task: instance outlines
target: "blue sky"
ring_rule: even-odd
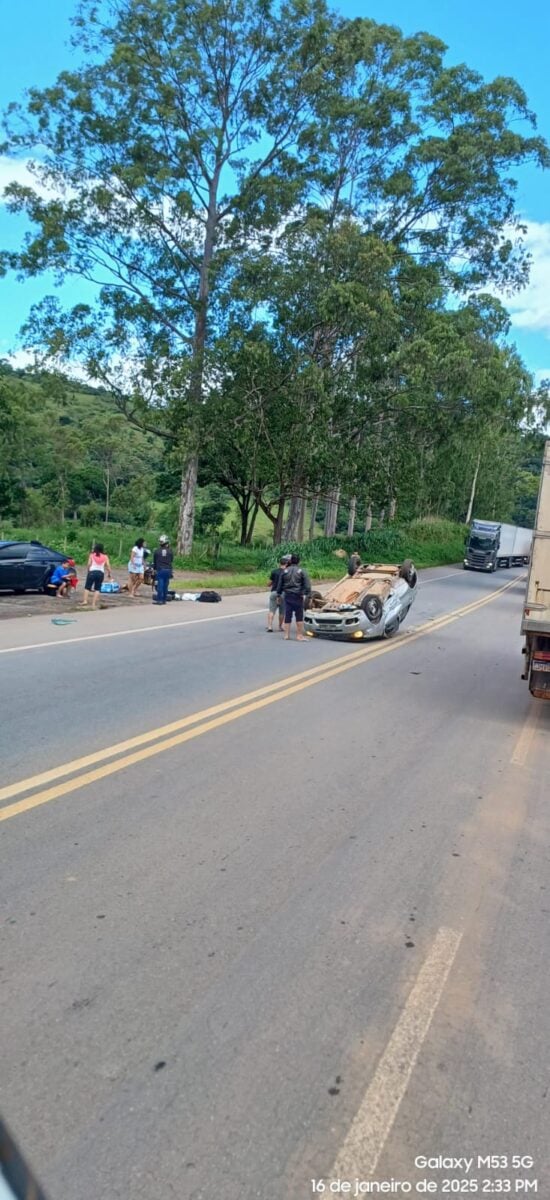
[[[501,74],[514,76],[526,90],[531,108],[537,113],[539,132],[550,141],[550,5],[547,0],[536,0],[519,6],[516,0],[340,0],[332,5],[348,16],[368,16],[380,21],[399,25],[407,34],[423,29],[440,37],[449,47],[449,62],[463,61],[487,77]],[[75,0],[54,0],[50,5],[41,0],[18,0],[2,5],[2,49],[0,61],[0,110],[20,95],[27,86],[50,84],[59,71],[75,63],[69,44],[70,20],[75,8]],[[526,167],[519,175],[518,208],[528,225],[528,242],[534,260],[528,290],[509,301],[513,322],[513,338],[529,369],[538,375],[550,377],[550,172],[542,173]],[[42,279],[19,283],[12,278],[0,280],[0,358],[15,349],[18,330],[32,303],[53,289],[50,281]],[[16,245],[23,225],[7,214],[0,202],[0,246]],[[0,159],[0,191],[13,173],[9,162]],[[71,300],[79,298],[71,288]]]

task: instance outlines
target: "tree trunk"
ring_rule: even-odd
[[[277,512],[275,517],[270,517],[274,521],[273,542],[274,545],[279,545],[283,538],[283,523],[284,519],[285,497],[282,495],[279,499]]]
[[[299,519],[297,533],[297,539],[300,544],[303,544],[305,537],[305,526],[306,510],[307,504],[305,495],[301,497],[301,502]]]
[[[60,481],[60,520],[62,525],[66,524],[65,523],[65,514],[66,492],[66,481],[62,478]]]
[[[338,487],[335,492],[334,499],[334,503],[332,515],[332,520],[331,529],[332,531],[330,536],[334,536],[336,532],[339,511],[340,493],[340,487]]]
[[[471,522],[473,509],[475,498],[481,459],[481,453],[478,453],[477,461],[471,489],[469,502],[465,521],[467,525]]]
[[[246,499],[241,502],[238,502],[241,529],[240,536],[240,546],[246,546],[246,539],[248,524],[248,499]]]
[[[283,541],[297,541],[297,535],[298,525],[301,517],[302,499],[300,495],[293,493],[291,497],[287,519],[284,527],[283,536]]]
[[[313,540],[315,536],[315,529],[317,512],[319,497],[317,493],[312,497],[311,504],[308,537],[309,542]]]
[[[333,498],[327,498],[325,505],[325,513],[323,529],[323,533],[324,537],[329,537],[332,522]]]
[[[388,518],[390,522],[395,519],[397,502],[395,497],[391,497],[389,508]]]
[[[198,453],[200,416],[203,399],[203,387],[208,308],[210,289],[210,272],[215,246],[217,211],[217,198],[221,167],[219,159],[210,181],[207,212],[194,327],[189,395],[191,414],[192,449],[182,467],[182,474],[177,542],[177,551],[185,557],[192,553],[198,471]]]
[[[325,515],[324,532],[325,537],[331,537],[335,535],[338,516],[340,488],[335,488],[329,494]]]
[[[180,504],[177,539],[177,552],[186,556],[192,552],[194,526],[196,491],[198,472],[198,458],[195,454],[189,457],[183,468],[181,481]]]
[[[252,498],[249,492],[234,496],[239,510],[240,524],[240,545],[244,547],[247,543],[248,525],[248,520]]]
[[[380,512],[379,521],[380,521],[380,525],[383,526],[385,521],[385,508],[383,507]]]
[[[350,503],[347,535],[351,538],[354,534],[356,516],[357,504],[357,499],[355,495],[351,499]]]
[[[367,508],[365,520],[365,533],[371,532],[372,524],[372,506],[370,503]]]
[[[110,470],[108,467],[105,472],[105,485],[106,489],[105,508],[105,524],[108,524],[109,520],[110,510],[110,482],[111,484]]]
[[[259,503],[256,501],[253,506],[248,525],[247,532],[246,530],[245,546],[250,546],[259,509]]]

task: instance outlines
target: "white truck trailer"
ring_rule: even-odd
[[[471,525],[465,548],[464,569],[492,572],[498,568],[525,565],[529,562],[533,530],[497,522],[474,520]]]
[[[522,632],[525,636],[525,669],[522,677],[528,681],[530,691],[535,697],[550,700],[550,441],[546,441],[545,451],[540,483],[537,511],[522,623]]]

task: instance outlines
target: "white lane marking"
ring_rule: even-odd
[[[517,766],[522,767],[525,765],[533,740],[536,731],[538,719],[542,706],[533,704],[528,711],[523,727],[517,740],[514,749],[511,759],[511,764]]]
[[[461,570],[455,570],[451,572],[442,576],[432,578],[421,582],[423,587],[428,584],[440,581],[461,574]]]
[[[413,1072],[414,1067],[441,997],[463,935],[449,928],[441,928],[421,969],[402,1013],[333,1166],[330,1179],[366,1180],[373,1175],[393,1125]]]
[[[98,640],[118,637],[141,633],[156,632],[174,628],[197,625],[210,622],[244,617],[266,612],[264,608],[234,613],[169,623],[94,634],[85,635],[62,639],[64,640],[35,643],[0,649],[0,655],[43,648],[56,648],[60,646],[72,644],[90,640]]]
[[[166,629],[211,622],[217,620],[223,620],[251,615],[257,615],[265,612],[265,607],[260,609],[248,610],[232,614],[225,614],[215,617],[202,618],[177,622],[171,622],[164,625],[157,625],[104,633],[78,636],[57,641],[36,643],[0,649],[0,655],[31,650],[41,648],[57,647],[61,645],[73,644],[89,640],[98,640]],[[423,587],[446,578],[461,574],[460,570],[456,570],[448,574],[421,582]]]

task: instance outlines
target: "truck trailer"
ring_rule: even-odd
[[[506,524],[479,520],[473,520],[466,541],[464,560],[464,569],[477,570],[491,572],[500,567],[521,566],[529,563],[533,530]]]
[[[537,698],[550,700],[550,441],[546,441],[543,465],[541,476],[532,551],[523,613],[522,632],[526,637],[523,652],[525,656],[525,666],[522,678],[528,681],[530,692]]]

